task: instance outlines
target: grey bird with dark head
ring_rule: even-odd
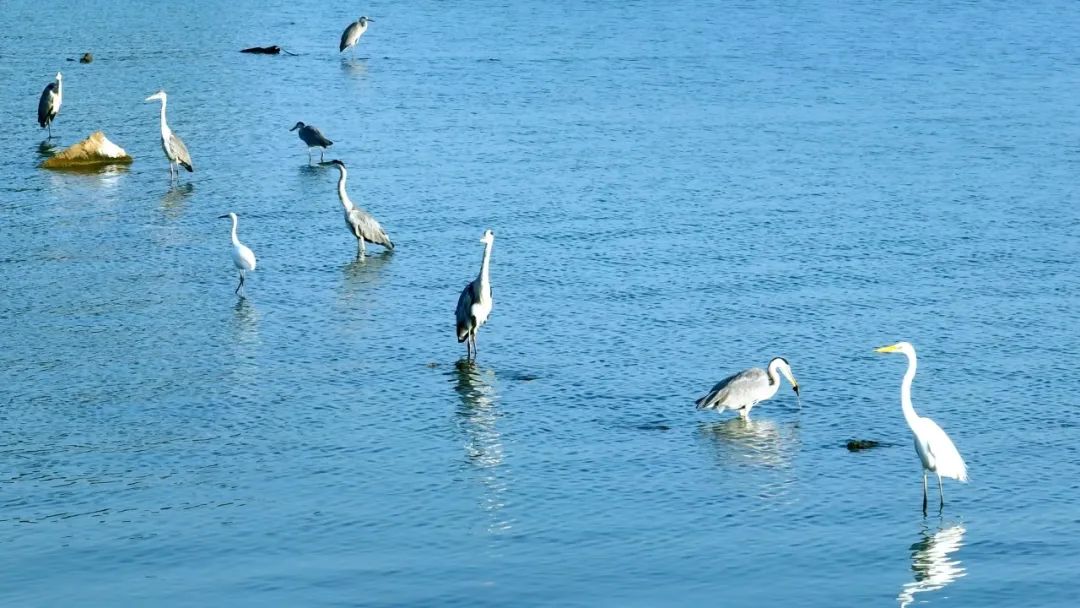
[[[366,32],[369,22],[374,22],[374,20],[362,15],[357,21],[350,24],[344,31],[341,37],[339,48],[339,52],[343,52],[347,49],[355,46],[362,35]]]
[[[492,291],[490,281],[490,260],[494,237],[493,230],[487,229],[481,240],[485,245],[479,276],[468,284],[461,293],[458,300],[455,313],[456,321],[456,333],[458,342],[466,342],[467,348],[467,360],[475,360],[476,354],[476,337],[478,330],[487,320],[493,307]]]
[[[161,145],[169,163],[170,179],[179,179],[179,166],[183,166],[188,172],[193,172],[193,167],[190,155],[184,143],[169,127],[166,120],[166,114],[167,96],[163,89],[149,97],[145,101],[159,100],[161,102],[160,119]]]
[[[750,411],[758,402],[772,398],[779,389],[780,379],[778,372],[783,374],[791,384],[797,397],[799,393],[799,386],[793,375],[787,360],[781,357],[775,357],[769,362],[768,371],[758,368],[751,368],[729,376],[715,385],[707,395],[697,400],[696,404],[698,409],[713,409],[719,412],[727,410],[737,411],[742,417],[748,417]]]
[[[40,128],[49,128],[49,139],[51,139],[51,124],[59,112],[62,104],[62,74],[58,72],[55,78],[55,82],[50,82],[44,89],[40,97],[38,106],[37,117]]]
[[[344,209],[344,215],[347,227],[357,240],[357,258],[363,257],[366,253],[365,241],[383,246],[390,250],[394,250],[394,245],[377,220],[367,212],[355,206],[349,198],[345,189],[347,177],[347,171],[343,162],[339,160],[332,160],[331,163],[337,166],[340,172],[338,187],[338,195]]]
[[[307,145],[309,154],[309,165],[311,162],[311,149],[315,147],[320,147],[320,162],[324,161],[323,155],[326,148],[333,145],[333,142],[326,138],[318,128],[312,125],[307,125],[302,122],[298,122],[289,130],[292,131],[299,129],[299,138]]]

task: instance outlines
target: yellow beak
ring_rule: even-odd
[[[884,346],[876,348],[874,352],[883,353],[890,353],[899,350],[897,343],[892,345]]]

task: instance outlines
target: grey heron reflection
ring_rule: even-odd
[[[725,464],[748,464],[769,467],[781,468],[789,466],[799,446],[799,428],[797,422],[781,423],[767,419],[749,419],[742,416],[721,421],[701,424],[698,428],[699,435],[710,443],[718,460]]]
[[[903,585],[897,600],[902,608],[906,607],[914,603],[916,594],[939,590],[967,574],[960,560],[950,557],[962,547],[965,530],[963,526],[957,524],[947,527],[943,527],[932,533],[930,528],[924,528],[921,533],[920,540],[911,546],[911,567],[914,573],[914,580]],[[923,599],[920,603],[927,601]]]
[[[460,400],[456,413],[457,425],[464,435],[465,461],[477,471],[484,490],[481,506],[488,516],[488,532],[493,534],[509,530],[513,523],[502,511],[506,503],[509,486],[509,480],[504,461],[504,449],[501,434],[497,426],[500,413],[497,406],[499,398],[495,388],[496,376],[493,370],[479,367],[474,362],[463,359],[456,361],[454,373],[454,389]]]

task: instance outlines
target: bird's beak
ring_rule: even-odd
[[[800,394],[800,390],[799,385],[796,383],[792,385],[792,388],[794,392],[797,396]]]
[[[298,127],[299,126],[295,126],[289,129],[290,132],[296,130]]]
[[[371,18],[368,18],[367,21],[370,22],[374,22],[375,20]]]
[[[894,344],[893,345],[883,346],[875,349],[875,352],[880,353],[890,353],[899,350],[898,345]]]
[[[219,219],[228,219],[229,217],[229,215],[225,214],[227,215],[222,215],[217,218]]]

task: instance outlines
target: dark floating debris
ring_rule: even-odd
[[[295,56],[295,54],[285,51],[276,45],[266,47],[252,47],[240,50],[243,53],[257,54],[276,55],[282,53],[288,55]]]
[[[873,448],[881,446],[880,442],[873,440],[851,439],[846,442],[846,448],[850,451],[854,452]]]
[[[90,64],[93,60],[93,55],[88,52],[83,54],[79,61],[80,63],[85,64]]]

